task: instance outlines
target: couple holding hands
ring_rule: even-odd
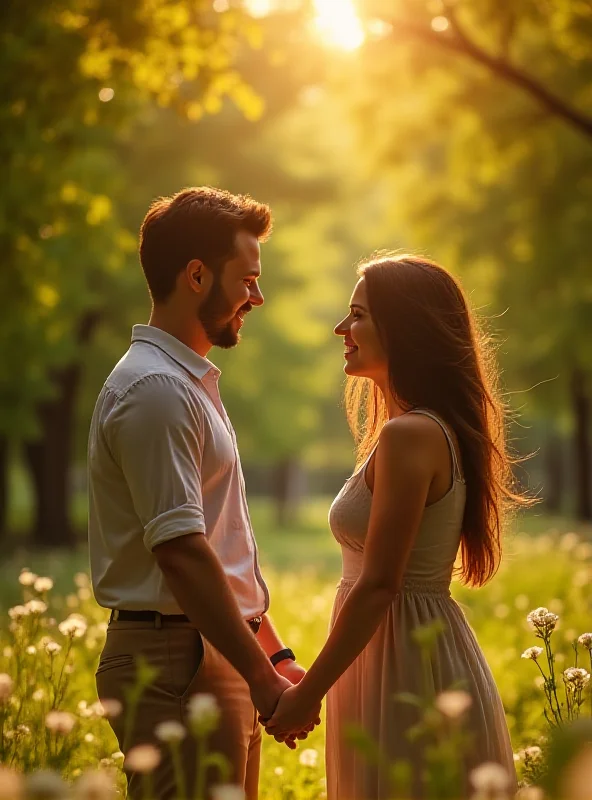
[[[207,357],[212,347],[235,347],[247,314],[262,305],[260,246],[271,230],[271,209],[247,197],[208,187],[187,189],[152,203],[140,230],[140,259],[152,301],[150,323],[133,327],[131,346],[105,381],[96,403],[89,436],[89,547],[94,594],[99,604],[112,612],[96,676],[99,697],[120,699],[125,713],[110,722],[124,754],[137,744],[152,742],[159,722],[187,720],[189,698],[198,693],[213,693],[222,712],[208,749],[225,754],[233,768],[232,782],[243,787],[248,800],[257,798],[262,728],[292,749],[320,722],[321,701],[327,697],[326,746],[327,795],[330,800],[372,800],[391,797],[388,776],[379,761],[366,759],[345,737],[350,725],[363,729],[376,743],[383,761],[407,760],[412,770],[411,796],[424,797],[422,742],[406,735],[419,718],[417,707],[397,701],[398,693],[433,694],[461,685],[472,700],[463,720],[471,742],[463,761],[463,773],[483,762],[496,762],[506,768],[510,784],[515,781],[514,762],[503,707],[489,668],[463,612],[449,594],[454,571],[469,585],[480,586],[493,576],[501,557],[501,531],[506,508],[520,499],[511,489],[511,463],[505,448],[503,407],[496,394],[496,374],[460,287],[446,270],[427,259],[408,256],[377,257],[360,266],[348,311],[334,332],[343,338],[349,422],[358,443],[356,468],[330,507],[330,529],[342,548],[343,567],[326,644],[307,672],[271,623],[269,594],[259,566],[235,434],[218,391],[219,370]],[[132,728],[125,724],[126,688],[134,683],[140,655],[159,671],[136,708]],[[153,776],[155,798],[169,800],[175,796],[174,766],[165,753]],[[438,621],[442,627],[426,668],[412,631]],[[198,766],[194,743],[180,743],[184,773],[190,784]],[[133,799],[141,796],[141,776],[128,769],[128,792]]]

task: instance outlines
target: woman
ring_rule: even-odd
[[[447,689],[463,687],[472,700],[462,722],[471,742],[460,769],[464,788],[469,770],[481,762],[498,762],[507,770],[509,787],[516,785],[513,756],[503,708],[492,675],[463,612],[450,596],[449,587],[455,567],[466,585],[481,586],[495,574],[501,557],[501,532],[509,507],[524,500],[512,491],[511,462],[506,452],[504,411],[496,393],[496,373],[485,341],[479,337],[460,286],[446,270],[425,258],[401,256],[375,259],[361,267],[348,315],[334,330],[344,338],[350,425],[359,442],[357,469],[336,498],[330,512],[330,526],[343,551],[343,575],[335,602],[330,635],[320,655],[299,685],[286,691],[266,728],[281,738],[304,728],[327,692],[327,787],[329,800],[360,800],[392,797],[392,787],[382,763],[406,760],[412,768],[411,795],[426,798],[428,790],[423,775],[427,739],[410,740],[409,732],[421,717],[417,707],[399,698],[401,692],[432,698]],[[371,759],[347,743],[344,732],[349,724],[364,730],[378,746],[380,759]],[[427,670],[413,631],[438,622],[443,626],[432,649]]]

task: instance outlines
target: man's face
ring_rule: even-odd
[[[211,289],[198,311],[198,315],[211,345],[227,349],[235,346],[240,340],[240,330],[243,324],[243,318],[253,307],[262,305],[264,301],[258,282],[261,273],[259,241],[256,236],[245,231],[239,231],[236,235],[234,256],[226,262],[220,273],[215,273]]]

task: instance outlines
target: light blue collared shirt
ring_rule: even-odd
[[[245,619],[260,615],[269,609],[269,595],[258,566],[258,556],[247,505],[245,487],[235,433],[222,403],[218,387],[220,372],[208,359],[203,358],[173,336],[154,326],[134,325],[131,347],[108,377],[98,397],[91,424],[88,453],[89,485],[89,541],[92,582],[97,603],[110,609],[155,610],[165,614],[181,613],[152,552],[156,545],[185,534],[204,533],[219,558]]]

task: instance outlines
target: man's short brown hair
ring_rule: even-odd
[[[227,191],[209,187],[195,187],[183,190],[172,196],[159,198],[152,203],[143,221],[140,232],[140,259],[153,302],[164,302],[173,291],[179,274],[192,259],[199,259],[211,270],[221,270],[223,266],[234,254],[236,232],[244,230],[263,240],[268,236],[272,224],[270,208],[245,195],[234,195]]]

